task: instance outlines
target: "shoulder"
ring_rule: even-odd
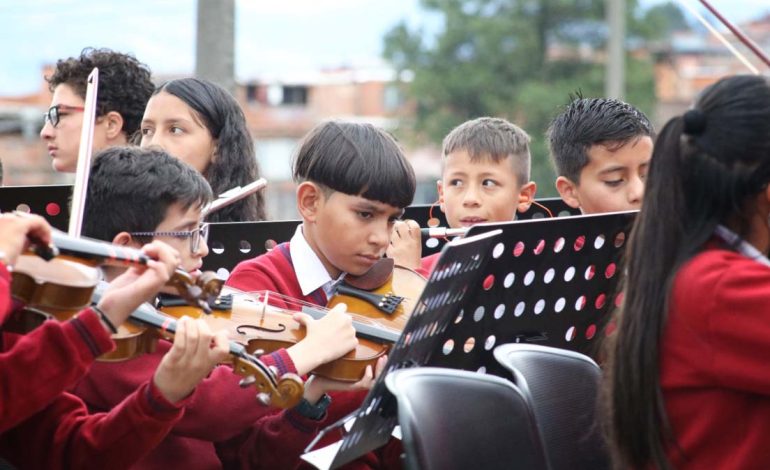
[[[284,282],[289,278],[295,277],[291,264],[283,252],[282,244],[270,251],[254,258],[239,263],[233,270],[226,283],[226,285],[242,290],[275,290],[276,284]],[[289,244],[285,244],[287,250]]]

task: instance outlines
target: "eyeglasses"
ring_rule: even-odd
[[[191,254],[197,254],[200,247],[201,239],[205,242],[208,240],[209,224],[205,223],[200,225],[197,229],[189,231],[168,231],[146,232],[128,232],[131,236],[148,238],[161,236],[170,237],[181,239],[189,238]]]
[[[50,107],[44,115],[45,122],[50,122],[53,127],[56,128],[60,121],[60,117],[68,114],[72,112],[80,111],[81,112],[86,109],[83,107],[65,105],[61,104]]]

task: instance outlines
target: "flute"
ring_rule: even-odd
[[[238,201],[254,193],[263,188],[267,185],[267,181],[263,178],[259,178],[259,179],[243,187],[240,186],[232,188],[221,194],[213,201],[202,209],[202,216],[205,217],[212,213]]]
[[[467,233],[468,229],[464,227],[462,228],[436,227],[429,227],[427,228],[421,228],[421,232],[422,234],[431,238],[443,238],[448,237],[463,236]]]

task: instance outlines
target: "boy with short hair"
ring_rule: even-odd
[[[639,209],[644,191],[644,183],[653,147],[653,128],[648,119],[643,113],[631,105],[612,98],[579,98],[572,101],[563,112],[552,121],[547,132],[550,150],[557,173],[556,187],[562,199],[573,208],[579,208],[585,214],[621,211]]]
[[[54,171],[71,173],[76,171],[88,76],[95,67],[99,69],[99,82],[93,143],[93,153],[117,145],[126,145],[139,128],[145,107],[154,90],[150,70],[133,56],[106,49],[85,48],[79,56],[59,60],[52,75],[46,78],[53,95],[50,107],[45,116],[45,123],[39,135],[46,142]]]
[[[489,117],[483,117],[468,121],[456,127],[444,139],[442,152],[444,159],[441,179],[437,183],[440,206],[451,228],[468,227],[477,223],[513,221],[517,212],[525,212],[533,201],[536,191],[536,183],[530,181],[530,138],[524,130],[504,119]],[[430,273],[438,259],[439,253],[421,259],[421,239],[420,228],[413,220],[396,224],[392,245],[388,253],[400,265],[412,268],[425,275]]]
[[[200,173],[158,148],[114,147],[104,151],[94,160],[89,183],[83,229],[84,235],[111,241],[116,244],[138,247],[155,239],[161,240],[180,250],[181,268],[196,276],[208,250],[201,213],[202,207],[212,199],[211,188]],[[318,426],[324,416],[306,412],[312,403],[282,412],[260,406],[256,401],[254,389],[240,389],[239,379],[228,366],[216,368],[196,389],[182,419],[160,445],[139,462],[138,468],[222,468],[221,452],[228,455],[239,451],[245,435],[254,437],[243,451],[248,455],[259,455],[258,463],[266,468],[286,468],[285,455],[270,451],[277,441],[295,442],[299,446],[309,443],[306,430]],[[307,327],[306,338],[288,349],[282,349],[259,358],[267,365],[275,367],[279,377],[285,373],[305,374],[322,364],[345,354],[357,344],[351,318],[340,308],[318,321],[302,316],[295,318]],[[156,366],[169,344],[161,340],[156,351],[125,362],[96,364],[74,390],[93,410],[107,410],[132,392]],[[306,385],[307,402],[321,397],[325,390],[319,383]],[[108,277],[116,276],[117,270],[106,271]]]
[[[233,271],[226,284],[245,291],[268,290],[323,307],[334,291],[337,283],[346,275],[360,275],[365,273],[384,255],[389,243],[394,224],[413,199],[416,186],[414,171],[397,143],[389,134],[369,124],[334,121],[328,121],[317,126],[305,137],[293,162],[293,176],[297,185],[297,203],[302,222],[290,242],[281,244],[268,253],[240,263]],[[363,395],[359,393],[333,394],[327,424],[357,409],[362,402]],[[355,464],[361,466],[375,465],[377,457],[369,453]],[[370,386],[373,377],[370,370],[359,385]],[[384,366],[384,357],[377,363],[377,370]],[[334,436],[327,434],[324,443]],[[243,468],[248,468],[248,462],[243,462]]]

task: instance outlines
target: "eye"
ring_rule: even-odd
[[[613,188],[618,187],[623,183],[623,180],[621,179],[617,179],[619,180],[615,180],[603,181],[604,184],[608,186]]]
[[[173,134],[180,134],[184,133],[184,129],[180,128],[182,127],[175,126],[171,126],[169,130],[170,133]]]
[[[449,182],[449,186],[454,186],[458,187],[463,185],[463,181],[460,179],[451,179]]]
[[[490,187],[499,186],[498,182],[494,180],[490,179],[484,179],[482,182],[482,186],[486,187]]]
[[[155,131],[151,128],[147,127],[143,127],[140,132],[142,136],[151,136],[154,132]]]
[[[368,211],[358,211],[359,218],[360,217],[364,219],[369,219],[373,218],[373,213]]]

